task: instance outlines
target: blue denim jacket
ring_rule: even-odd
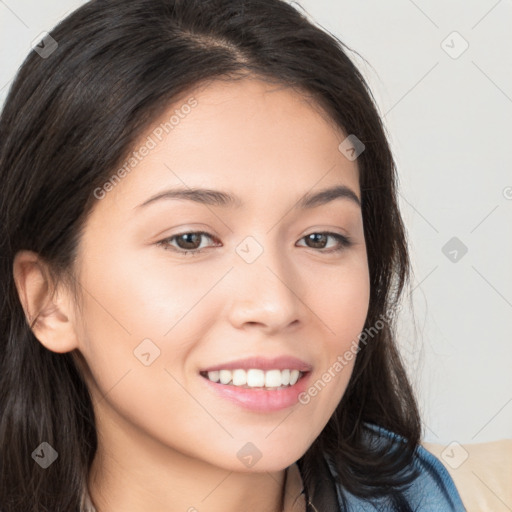
[[[420,471],[419,475],[403,493],[403,499],[400,505],[396,505],[392,490],[388,496],[370,501],[357,497],[343,489],[336,476],[336,470],[334,464],[326,457],[327,464],[334,479],[340,512],[363,512],[370,511],[389,512],[393,511],[436,512],[467,512],[453,481],[447,470],[439,460],[422,446],[418,446],[413,463]],[[368,425],[381,435],[381,439],[392,438],[399,442],[401,437],[381,427]]]

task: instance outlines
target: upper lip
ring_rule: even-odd
[[[295,357],[285,355],[272,358],[267,358],[256,356],[243,359],[234,360],[205,368],[199,371],[204,372],[216,371],[224,369],[230,370],[241,369],[257,369],[268,370],[277,369],[281,370],[288,369],[296,369],[302,372],[308,372],[312,370],[312,366],[309,364]]]

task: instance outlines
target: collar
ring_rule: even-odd
[[[303,483],[299,468],[296,462],[287,468],[284,496],[284,512],[302,512],[306,511],[306,502]]]

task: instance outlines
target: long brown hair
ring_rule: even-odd
[[[249,74],[299,89],[315,97],[337,125],[363,142],[366,148],[358,158],[364,227],[371,283],[370,304],[365,329],[375,329],[371,340],[360,344],[353,373],[344,396],[321,434],[298,462],[308,492],[320,512],[328,507],[318,475],[325,463],[322,454],[327,453],[335,464],[339,480],[346,491],[369,499],[407,484],[413,476],[405,473],[422,433],[416,402],[395,344],[393,304],[399,299],[409,278],[409,261],[404,228],[397,204],[396,169],[386,136],[370,90],[341,41],[312,24],[294,8],[282,0],[99,0],[86,3],[51,30],[47,56],[33,50],[23,63],[11,87],[0,120],[0,281],[3,291],[0,300],[0,505],[2,512],[78,511],[82,492],[98,444],[91,398],[72,353],[57,354],[46,349],[35,337],[25,317],[13,279],[12,267],[15,254],[22,249],[36,251],[48,264],[55,282],[65,279],[73,286],[71,269],[84,221],[96,202],[94,190],[105,183],[158,113],[178,96],[204,82],[215,79],[233,80]],[[405,438],[398,454],[385,447],[379,451],[365,440],[370,431],[368,424],[379,425]],[[43,440],[58,448],[59,460],[44,471],[30,456]]]

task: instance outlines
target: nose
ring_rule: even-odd
[[[267,244],[259,256],[250,263],[244,259],[243,254],[235,257],[235,268],[231,274],[230,297],[228,314],[231,324],[238,329],[243,329],[250,325],[260,328],[267,334],[271,334],[287,329],[296,328],[304,319],[303,315],[307,309],[301,296],[302,290],[300,277],[296,269],[286,260],[287,256],[283,251],[276,247],[271,247]]]

